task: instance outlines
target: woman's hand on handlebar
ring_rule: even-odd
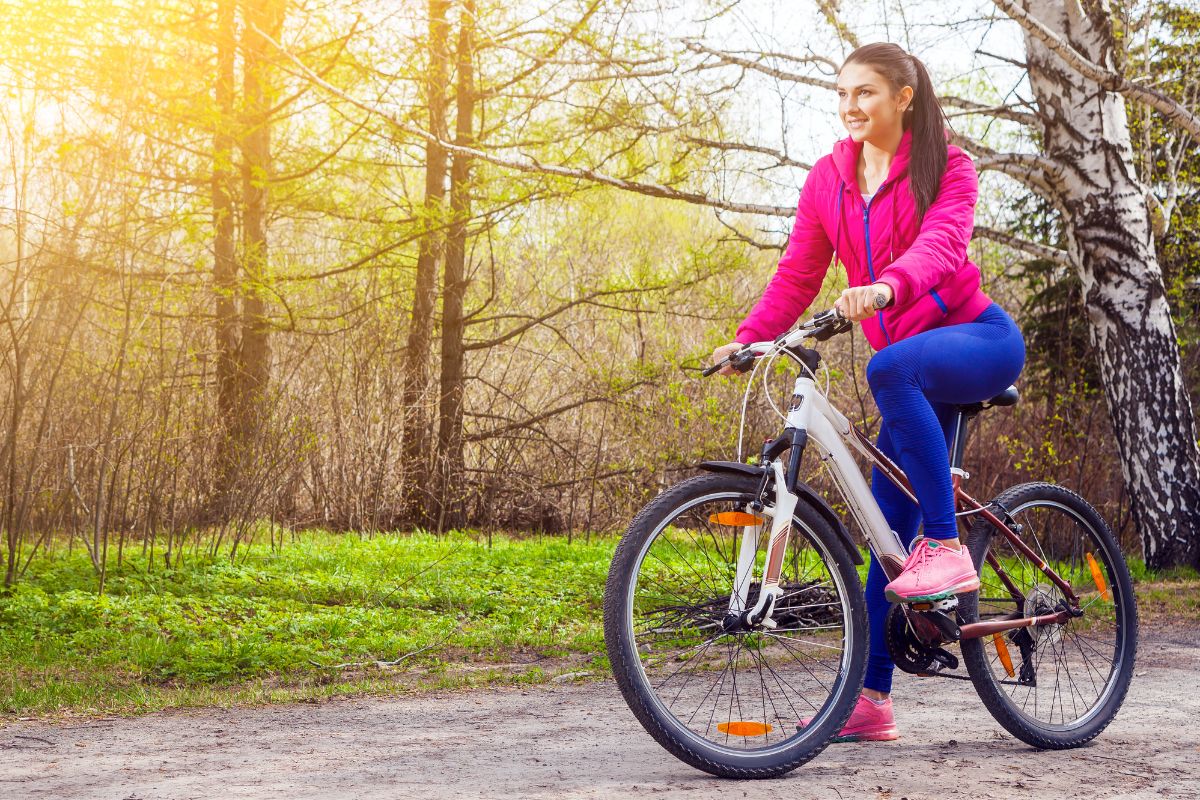
[[[732,342],[716,348],[713,352],[713,363],[715,364],[722,361],[743,348],[744,345],[738,342]],[[724,375],[733,375],[738,373],[730,364],[726,364],[716,373]]]
[[[873,316],[879,309],[891,303],[894,298],[893,290],[889,285],[882,283],[875,283],[867,286],[851,287],[844,290],[834,304],[840,311],[844,317],[856,322],[860,322]],[[885,299],[881,307],[876,304],[876,299],[881,296]]]

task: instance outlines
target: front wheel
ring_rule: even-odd
[[[679,759],[709,773],[727,777],[776,777],[817,756],[844,724],[861,688],[865,666],[866,622],[863,595],[851,553],[824,516],[802,500],[793,517],[773,617],[775,628],[748,621],[732,625],[729,615],[740,552],[753,552],[755,568],[743,594],[747,608],[755,607],[769,533],[771,504],[756,516],[749,507],[759,485],[756,478],[715,473],[682,481],[653,500],[633,520],[615,551],[607,582],[604,604],[606,646],[616,681],[635,716],[655,739]]]
[[[1038,748],[1061,749],[1076,747],[1094,738],[1111,722],[1124,700],[1133,672],[1138,630],[1137,612],[1130,575],[1115,538],[1095,509],[1076,493],[1051,483],[1027,483],[1005,490],[992,503],[1006,510],[1019,529],[1019,539],[1073,588],[1083,614],[1063,624],[1012,629],[992,636],[960,642],[964,661],[980,697],[995,719],[1015,737]],[[982,583],[979,592],[961,596],[959,610],[965,622],[1039,616],[1065,607],[1063,593],[1036,564],[989,523],[979,519],[970,530],[967,542]]]

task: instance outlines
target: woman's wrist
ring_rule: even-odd
[[[877,309],[882,309],[894,301],[894,291],[889,284],[882,282],[876,282],[871,285],[874,295],[874,307]]]

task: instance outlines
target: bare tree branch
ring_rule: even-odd
[[[731,142],[723,142],[699,137],[685,136],[684,141],[715,149],[727,151],[739,151],[752,152],[770,156],[776,159],[779,166],[792,167],[811,171],[813,165],[793,159],[785,153],[776,149],[763,146]]]
[[[800,64],[816,64],[823,65],[828,68],[830,72],[836,72],[838,68],[838,64],[832,59],[819,55],[810,53],[809,55],[801,56],[775,51],[753,51],[754,54],[765,58],[772,58],[785,60]],[[732,51],[736,54],[737,51]]]
[[[733,238],[758,250],[765,251],[772,251],[777,253],[783,249],[786,244],[786,240],[775,244],[759,241],[743,233],[738,229],[722,218],[718,211],[716,218],[721,225],[731,232]]]
[[[961,111],[948,113],[947,117],[981,114],[1011,120],[1027,126],[1038,126],[1040,122],[1036,114],[1014,110],[1013,105],[1001,105],[989,106],[962,98],[951,96],[939,96],[939,100],[942,104],[961,109]]]
[[[632,289],[597,290],[589,293],[579,298],[564,303],[538,316],[528,318],[526,322],[492,339],[471,341],[464,345],[464,350],[468,351],[491,348],[511,339],[538,325],[542,324],[572,308],[581,305],[591,303],[603,296],[643,291],[644,289]],[[482,324],[496,320],[497,316],[473,320],[471,324]]]
[[[1067,253],[1060,249],[1028,241],[1007,232],[984,226],[975,225],[972,236],[985,238],[1015,249],[1043,259],[1049,260],[1066,267],[1072,266]]]
[[[857,35],[838,17],[839,5],[839,0],[819,0],[819,7],[828,22],[835,30],[839,37],[854,49],[861,47]]]
[[[1175,100],[1156,90],[1134,83],[1122,75],[1092,62],[1039,20],[1020,7],[1014,0],[993,0],[998,7],[1016,21],[1033,37],[1040,41],[1071,67],[1087,78],[1094,81],[1107,90],[1117,92],[1132,100],[1152,107],[1164,114],[1171,123],[1186,131],[1195,141],[1200,141],[1200,119]]]
[[[713,49],[693,40],[685,40],[683,43],[685,47],[695,53],[708,55],[727,65],[743,67],[785,81],[832,90],[836,90],[835,82],[821,78],[816,78],[782,70],[766,65],[760,61],[747,58],[731,53]]]
[[[685,47],[694,52],[710,56],[725,64],[755,71],[780,80],[836,91],[836,81],[808,76],[775,68],[756,60],[733,53],[712,49],[698,42],[689,40],[684,42]],[[960,109],[966,114],[986,114],[990,116],[1007,119],[1026,125],[1038,125],[1038,118],[1032,113],[1016,111],[1009,105],[989,106],[970,100],[951,95],[938,95],[938,99],[942,104]],[[764,53],[758,55],[760,59],[774,54]]]
[[[502,158],[478,149],[460,146],[440,139],[429,132],[394,117],[366,103],[356,99],[328,83],[267,35],[259,33],[270,43],[310,81],[340,99],[368,113],[379,117],[398,129],[427,141],[437,143],[449,152],[468,156],[516,171],[551,175],[594,182],[646,195],[683,201],[733,212],[772,216],[789,216],[795,212],[791,207],[740,203],[716,199],[701,193],[684,191],[655,183],[630,181],[586,168],[576,168],[542,163],[527,154],[511,158]]]
[[[958,133],[952,133],[950,141],[972,155],[977,170],[993,170],[1009,176],[1047,199],[1053,200],[1056,194],[1055,182],[1059,173],[1059,167],[1049,159],[1035,154],[1005,153],[999,152],[976,140]]]
[[[646,380],[641,380],[624,387],[621,392],[614,395],[606,395],[585,397],[576,401],[544,411],[526,420],[514,422],[486,431],[471,434],[464,437],[465,441],[480,441],[517,430],[530,427],[552,417],[581,406],[597,402],[611,402],[620,394],[650,383]]]

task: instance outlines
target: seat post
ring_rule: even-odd
[[[952,439],[949,453],[950,457],[950,469],[952,474],[965,475],[962,470],[966,443],[969,431],[969,424],[975,414],[969,412],[960,407],[957,411]]]
[[[950,471],[957,487],[960,480],[969,478],[969,474],[962,468],[970,421],[985,409],[998,406],[1012,406],[1018,402],[1019,394],[1015,386],[1010,386],[1005,391],[985,402],[979,402],[957,405],[953,436],[949,446]]]

